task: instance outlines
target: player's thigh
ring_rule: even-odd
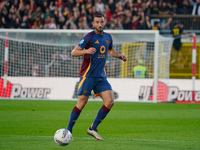
[[[111,90],[107,90],[99,93],[101,97],[103,100],[104,104],[107,108],[111,109],[114,104],[114,100],[113,91]]]
[[[86,104],[88,100],[89,97],[84,95],[78,95],[78,100],[76,106],[79,110],[82,110]]]

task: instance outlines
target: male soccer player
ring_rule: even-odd
[[[188,34],[188,33],[184,31],[184,27],[183,24],[179,23],[180,22],[175,21],[171,30],[171,32],[174,38],[173,45],[173,46],[176,51],[174,53],[173,58],[170,63],[174,63],[176,60],[176,56],[178,52],[182,57],[182,52],[180,51],[182,44],[181,39],[181,35],[184,34]],[[190,33],[189,35],[191,35]]]
[[[97,140],[103,140],[103,138],[98,134],[97,129],[98,126],[107,115],[114,104],[113,94],[111,86],[108,82],[106,77],[105,66],[107,54],[108,52],[112,56],[122,60],[126,62],[126,56],[118,53],[113,48],[113,43],[111,35],[103,31],[105,23],[105,17],[100,13],[94,15],[93,21],[92,23],[95,29],[94,31],[90,32],[83,37],[79,43],[73,50],[71,53],[72,56],[83,56],[83,60],[79,76],[80,78],[78,89],[78,100],[76,105],[72,110],[70,118],[67,129],[72,132],[72,129],[82,110],[86,104],[88,100],[89,95],[91,94],[91,90],[93,90],[95,95],[99,95],[103,100],[104,104],[99,110],[95,119],[91,126],[87,130],[87,134],[94,137]]]

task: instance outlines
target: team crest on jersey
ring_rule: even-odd
[[[106,44],[109,44],[109,42],[110,41],[106,40]]]
[[[84,42],[84,39],[83,39],[78,43],[81,44]]]

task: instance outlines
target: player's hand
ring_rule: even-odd
[[[91,47],[85,51],[87,52],[85,53],[90,54],[94,54],[96,51],[96,49],[92,47]]]
[[[124,55],[120,55],[120,58],[118,59],[125,61],[127,60],[126,56]]]

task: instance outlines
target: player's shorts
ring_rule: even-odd
[[[176,40],[176,38],[173,42],[173,46],[175,50],[179,51],[182,45],[181,41],[180,40]]]
[[[112,90],[112,88],[108,81],[107,82],[107,78],[102,78],[86,77],[81,77],[79,83],[78,89],[78,93],[76,94],[81,95],[90,96],[91,94],[91,92],[93,89],[95,96],[98,96],[99,93],[104,91],[111,90]]]

